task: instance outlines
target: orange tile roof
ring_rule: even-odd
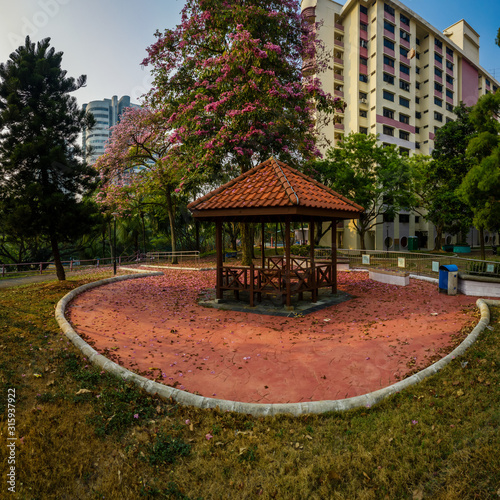
[[[189,204],[188,208],[192,211],[200,212],[216,210],[271,208],[283,207],[285,214],[287,208],[302,208],[323,209],[327,211],[347,211],[346,218],[357,218],[364,209],[360,206],[304,174],[273,158],[271,158],[215,190]]]

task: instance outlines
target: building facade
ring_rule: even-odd
[[[326,133],[334,145],[347,134],[353,132],[377,134],[381,143],[396,145],[402,154],[432,154],[436,129],[456,118],[452,110],[461,102],[472,107],[483,94],[494,92],[500,87],[500,83],[479,65],[479,34],[463,19],[441,32],[397,0],[347,0],[344,6],[330,0],[302,0],[302,11],[309,18],[324,22],[319,33],[331,58],[331,70],[320,75],[324,90],[344,99],[347,105],[338,122],[329,126]],[[367,236],[366,248],[379,249],[406,250],[409,236],[419,236],[420,247],[433,248],[435,234],[433,226],[417,215],[403,212],[393,221],[377,225]],[[359,240],[351,224],[342,229],[344,247],[359,248]]]
[[[83,105],[83,109],[93,114],[96,122],[95,126],[90,130],[83,130],[82,143],[84,157],[91,165],[104,153],[106,144],[111,134],[111,128],[117,124],[121,115],[127,108],[134,107],[140,107],[139,105],[131,103],[129,96],[123,96],[119,100],[117,96],[113,96],[110,100],[106,98],[102,100],[92,101]]]

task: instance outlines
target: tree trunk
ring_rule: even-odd
[[[65,281],[65,271],[61,261],[60,253],[59,251],[57,237],[53,234],[51,234],[50,237],[51,246],[54,259],[54,265],[55,263],[57,277],[59,281]]]
[[[141,210],[140,215],[140,216],[142,224],[143,245],[143,250],[146,255],[147,251],[146,244],[145,225],[144,214]]]
[[[439,226],[435,226],[436,228],[436,237],[434,247],[434,251],[439,251],[441,248],[441,243],[443,231],[443,228],[440,224]]]
[[[171,245],[173,254],[172,255],[172,259],[171,264],[177,264],[178,262],[177,256],[175,255],[176,249],[175,223],[175,210],[172,201],[170,192],[166,191],[167,210],[169,219],[171,235]]]
[[[481,248],[481,258],[483,261],[486,260],[485,252],[484,233],[484,228],[479,228],[480,250]]]
[[[253,232],[247,223],[240,223],[240,229],[242,245],[242,265],[247,266],[251,265],[252,261],[253,249],[253,242],[252,238],[253,236]]]

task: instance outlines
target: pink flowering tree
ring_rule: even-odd
[[[321,45],[316,36],[318,26],[301,17],[299,0],[187,0],[180,25],[157,34],[157,42],[148,48],[148,55],[143,64],[152,68],[154,84],[147,98],[151,107],[161,112],[172,131],[168,141],[177,148],[170,150],[185,179],[196,178],[198,182],[213,181],[220,174],[231,176],[244,172],[273,155],[277,158],[299,169],[319,154],[318,141],[319,122],[334,118],[336,110],[343,108],[344,103],[323,91],[316,74],[324,68]],[[246,231],[242,231],[244,263],[249,264],[248,250],[251,244]]]
[[[94,167],[98,170],[101,182],[99,191],[96,196],[96,200],[107,213],[116,212],[123,216],[140,215],[144,232],[144,214],[153,210],[157,212],[159,207],[167,212],[170,225],[172,252],[176,250],[175,216],[182,185],[181,172],[174,161],[174,156],[170,154],[174,144],[169,138],[171,132],[159,112],[154,112],[148,107],[130,108],[123,114],[120,121],[114,128],[105,152],[96,162]]]

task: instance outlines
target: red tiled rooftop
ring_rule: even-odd
[[[352,218],[356,218],[363,208],[327,187],[293,168],[273,158],[266,161],[208,194],[191,203],[188,207],[194,212],[200,211],[263,208],[307,208],[350,212]]]

